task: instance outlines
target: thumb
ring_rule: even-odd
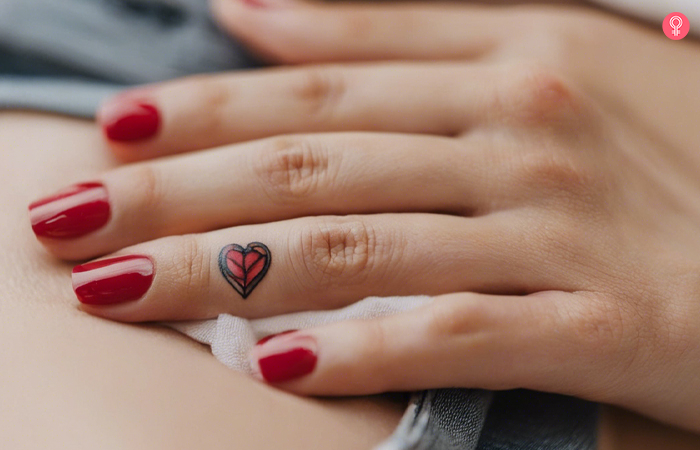
[[[248,45],[253,51],[272,62],[288,64],[397,59],[428,59],[432,60],[477,57],[492,49],[499,38],[485,28],[485,24],[497,13],[488,8],[462,5],[420,3],[402,4],[354,4],[311,2],[304,0],[210,0],[214,17],[225,30]],[[499,11],[497,18],[501,24],[507,15]]]
[[[310,395],[360,395],[384,392],[449,387],[465,387],[491,389],[526,388],[573,395],[596,400],[609,390],[618,360],[613,353],[620,347],[604,334],[591,336],[591,330],[606,329],[600,322],[606,319],[591,312],[593,303],[590,298],[562,292],[547,292],[524,297],[493,296],[476,294],[454,294],[438,297],[429,305],[410,312],[374,320],[350,321],[302,331],[287,332],[261,341],[251,352],[251,365],[259,377],[286,390]]]

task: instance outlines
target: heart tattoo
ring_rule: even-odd
[[[245,300],[266,274],[271,262],[271,255],[268,247],[258,242],[248,243],[246,249],[237,244],[226,245],[222,250],[219,256],[219,267],[222,274],[226,280]]]

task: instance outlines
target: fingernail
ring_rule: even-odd
[[[152,102],[126,93],[117,96],[109,100],[100,107],[98,118],[108,139],[115,141],[125,142],[145,140],[155,136],[160,127],[161,119],[159,110]]]
[[[79,237],[94,231],[102,227],[110,220],[110,208],[107,190],[102,183],[94,182],[74,185],[50,197],[35,202],[29,205],[30,218],[33,231],[37,236],[58,239],[70,239]]]
[[[143,256],[122,256],[88,263],[74,267],[72,274],[73,288],[80,302],[90,305],[108,305],[138,300],[145,295],[152,283],[154,275],[154,265],[150,258]]]
[[[298,333],[292,330],[266,338],[256,345],[251,354],[252,364],[266,382],[271,383],[279,383],[299,378],[309,374],[315,369],[317,361],[317,344],[313,337]]]

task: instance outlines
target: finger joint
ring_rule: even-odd
[[[179,250],[179,256],[175,262],[173,272],[174,282],[180,286],[187,298],[201,298],[203,294],[207,292],[209,287],[211,266],[208,255],[203,251],[197,237],[190,235],[175,237],[179,242],[174,243]]]
[[[320,124],[326,124],[332,120],[347,92],[347,82],[342,70],[331,66],[304,69],[301,71],[297,82],[292,85],[292,97],[302,104],[308,120]]]
[[[330,155],[328,149],[318,141],[309,138],[286,137],[272,139],[269,151],[263,152],[258,172],[261,176],[264,190],[268,193],[269,198],[276,203],[287,204],[291,201],[293,202],[305,200],[319,190],[321,185],[324,184],[324,190],[328,190],[329,178],[328,173]]]
[[[370,274],[377,269],[380,259],[385,261],[391,250],[390,240],[382,236],[371,226],[359,220],[344,220],[337,222],[322,222],[306,227],[301,234],[300,246],[301,264],[303,271],[302,277],[308,280],[317,288],[325,289],[341,285],[356,285],[365,282]]]

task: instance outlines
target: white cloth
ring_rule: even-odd
[[[210,345],[213,355],[230,368],[243,372],[252,373],[247,355],[256,341],[268,335],[292,329],[305,329],[321,325],[352,319],[365,319],[385,316],[413,309],[431,302],[431,297],[419,296],[412,297],[370,297],[341,309],[329,311],[315,311],[294,313],[269,318],[250,320],[226,314],[219,315],[217,319],[187,322],[171,322],[167,325],[200,342]]]

